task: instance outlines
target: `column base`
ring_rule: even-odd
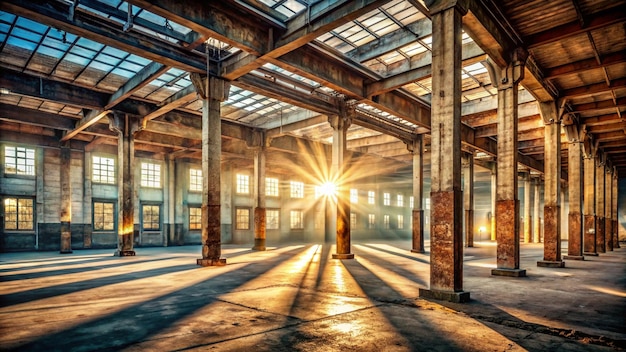
[[[497,268],[491,270],[491,275],[497,276],[518,277],[526,277],[526,270],[524,269],[511,269]]]
[[[116,250],[116,253],[115,251],[114,256],[122,257],[129,256],[135,256],[136,254],[137,253],[133,250]]]
[[[412,253],[416,253],[425,254],[425,250],[410,249],[412,250],[411,251]]]
[[[70,254],[74,252],[71,250],[62,250],[58,253],[63,254]]]
[[[456,292],[450,291],[445,291],[424,289],[420,288],[419,291],[419,297],[428,299],[432,299],[451,302],[458,303],[465,303],[470,301],[470,293],[465,291]]]
[[[200,258],[202,259],[197,259],[197,265],[204,266],[202,267],[213,266],[225,266],[226,264],[226,258],[219,258],[215,259],[207,258]]]
[[[584,256],[568,255],[567,255],[562,258],[565,260],[584,260]]]
[[[599,254],[594,252],[584,252],[583,255],[586,256],[599,256]]]
[[[538,267],[557,268],[561,268],[565,267],[565,263],[562,261],[538,261],[537,264]]]
[[[336,254],[332,254],[332,259],[354,259],[354,254],[350,253],[344,254],[334,253]]]
[[[254,250],[261,251],[265,251],[266,249],[266,245],[265,247],[266,240],[264,239],[257,239],[255,238],[254,242],[254,246],[251,248]]]

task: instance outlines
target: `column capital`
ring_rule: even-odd
[[[453,8],[457,9],[464,16],[468,11],[468,5],[467,0],[425,0],[425,3],[429,10],[431,15],[434,15],[438,13],[448,9]]]
[[[124,135],[124,136],[133,135],[141,131],[146,127],[142,122],[144,120],[135,116],[130,115],[120,112],[114,111],[109,117],[109,129],[114,132]]]
[[[248,148],[263,150],[269,145],[268,139],[264,130],[255,129],[251,131],[246,131],[244,137],[246,144]]]
[[[230,82],[214,76],[209,76],[196,73],[190,73],[190,78],[197,92],[201,99],[213,99],[222,102],[228,99],[230,87]]]
[[[336,115],[329,115],[328,117],[328,121],[333,129],[336,130],[342,130],[347,131],[347,130],[350,126],[352,122],[352,119],[347,117]]]
[[[411,154],[415,154],[418,153],[423,154],[423,135],[419,134],[415,135],[414,139],[410,140],[403,140],[407,147],[407,149]]]

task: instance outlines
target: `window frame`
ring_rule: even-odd
[[[161,231],[162,227],[161,225],[162,219],[162,204],[158,203],[142,203],[141,206],[141,227],[143,232],[156,232]],[[145,217],[144,215],[145,207],[156,207],[158,210],[158,220],[157,225],[159,226],[155,229],[156,228],[146,228],[145,225]],[[151,221],[149,222],[152,224],[155,222]]]
[[[235,230],[243,230],[241,231],[250,230],[251,228],[251,223],[250,225],[251,217],[251,208],[247,207],[235,207]],[[239,212],[242,211],[246,211],[247,215],[245,224],[245,228],[240,226],[244,224],[244,222],[240,220],[240,216]]]
[[[193,168],[189,168],[189,185],[188,190],[191,192],[202,192],[203,186],[203,178],[202,169]]]
[[[383,205],[386,206],[390,206],[391,202],[390,201],[390,193],[386,192],[384,193],[383,194]]]
[[[109,185],[115,185],[117,182],[117,171],[118,173],[116,159],[112,157],[97,155],[92,155],[91,166],[91,179],[92,183],[98,184]],[[112,176],[108,175],[110,171],[108,167],[110,165],[106,165],[107,167],[105,171],[107,173],[106,177],[107,181],[103,181],[101,173],[103,169],[99,168],[100,172],[98,175],[99,180],[96,180],[96,165],[104,165],[100,162],[96,163],[95,158],[101,159],[112,160]],[[113,179],[109,182],[109,178]]]
[[[202,210],[201,206],[197,205],[189,205],[188,208],[188,227],[189,231],[201,231],[202,227]],[[192,217],[192,213],[191,209],[198,209],[199,214],[193,216],[198,218],[197,222],[198,226],[197,228],[192,228],[192,224],[196,224],[195,220],[194,222],[191,221]]]
[[[156,189],[162,189],[162,179],[161,164],[157,163],[147,162],[141,162],[140,169],[140,186],[142,187]],[[157,183],[156,186],[149,184],[151,183]],[[144,165],[148,167],[144,169]],[[144,175],[144,170],[146,172]]]
[[[300,199],[304,198],[304,183],[300,181],[290,181],[290,198],[296,199]]]
[[[34,197],[27,197],[13,196],[7,195],[2,198],[3,203],[3,207],[2,211],[4,216],[3,231],[9,233],[17,232],[24,233],[35,233],[36,213],[36,203]],[[20,212],[20,200],[29,200],[31,204],[30,209],[31,209],[30,220],[30,228],[21,228],[20,224],[26,221],[20,221],[20,214],[24,217],[24,214]],[[8,216],[7,207],[7,200],[15,198],[15,224],[16,228],[13,229],[7,228],[7,220]]]
[[[376,191],[368,191],[368,204],[374,204],[376,203],[375,192]]]
[[[97,199],[92,199],[92,231],[98,233],[106,233],[117,232],[118,221],[117,216],[117,200]],[[112,222],[113,224],[112,229],[105,228],[99,229],[96,228],[96,203],[107,204],[112,204]],[[107,215],[104,212],[103,215]],[[103,222],[104,224],[104,219]]]
[[[404,229],[404,215],[402,214],[397,214],[397,229]]]
[[[241,195],[248,195],[251,193],[250,180],[250,176],[247,174],[241,173],[237,173],[235,177],[235,193]]]
[[[280,180],[277,178],[270,177],[266,177],[265,182],[265,195],[268,197],[279,197],[280,191],[279,193],[280,185]],[[275,192],[271,192],[274,191],[275,189]]]
[[[404,195],[402,194],[397,194],[396,201],[396,203],[397,207],[404,207]]]
[[[304,228],[304,212],[301,210],[295,209],[290,211],[290,230],[303,230]],[[298,215],[299,213],[299,218],[297,219],[298,221],[294,223],[294,215]]]
[[[280,228],[280,209],[276,208],[267,208],[266,211],[266,230],[279,230]],[[269,212],[276,212],[276,227],[270,227],[270,225],[269,218],[270,220]]]
[[[17,145],[11,144],[6,144],[2,150],[3,161],[4,169],[4,176],[15,177],[31,178],[36,177],[37,173],[37,149],[24,146]],[[9,158],[13,158],[13,164],[15,168],[15,172],[8,171],[8,167],[9,163],[7,162]],[[14,156],[10,157],[7,156],[7,148],[11,148],[15,149]],[[20,153],[19,149],[23,149],[23,153],[25,154],[24,158],[20,158],[17,153]],[[19,164],[18,160],[24,160],[23,166]],[[32,159],[28,157],[28,153],[32,151]],[[20,172],[20,166],[24,168],[24,172]],[[30,160],[32,160],[32,165],[28,165]],[[32,168],[32,173],[27,172]]]

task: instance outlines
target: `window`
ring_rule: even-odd
[[[189,172],[190,178],[189,185],[189,189],[190,191],[194,191],[201,192],[203,188],[203,185],[202,170],[198,169],[190,169]]]
[[[142,205],[142,214],[143,230],[152,231],[158,231],[160,228],[160,205]]]
[[[290,194],[291,198],[303,198],[304,196],[304,186],[303,182],[294,181],[290,181]]]
[[[241,230],[246,230],[250,229],[250,209],[248,208],[236,208],[236,229]]]
[[[368,229],[374,229],[375,227],[376,222],[375,219],[375,214],[368,214]]]
[[[5,146],[5,174],[25,175],[34,176],[35,174],[35,150],[29,148],[9,146]]]
[[[399,229],[404,229],[404,220],[403,215],[397,215],[397,222],[398,220],[397,227]]]
[[[410,196],[409,201],[409,206],[412,210],[414,207],[414,197],[412,196]]]
[[[403,195],[399,194],[397,196],[397,206],[399,207],[403,207],[404,205],[404,200]]]
[[[241,174],[237,174],[236,177],[236,193],[241,194],[250,194],[249,177],[248,175]]]
[[[113,231],[115,228],[115,207],[113,202],[94,202],[93,219],[93,231]]]
[[[426,198],[425,201],[425,209],[428,210],[430,209],[430,198]]]
[[[276,178],[266,178],[266,196],[277,197],[279,196],[279,180]]]
[[[141,163],[141,186],[146,187],[157,188],[161,187],[160,183],[161,177],[161,167],[159,164],[147,163]]]
[[[368,204],[375,204],[375,192],[373,191],[368,191]]]
[[[385,193],[383,194],[384,200],[384,204],[385,206],[389,206],[390,204],[390,193]]]
[[[355,229],[357,224],[357,214],[355,213],[350,213],[350,225],[351,229]]]
[[[293,229],[303,229],[303,212],[299,210],[292,210],[290,213],[290,228]]]
[[[92,178],[92,182],[99,183],[111,184],[115,184],[115,168],[114,159],[104,157],[94,156],[92,160],[92,167],[93,173]]]
[[[279,229],[279,217],[280,211],[277,209],[267,209],[266,212],[266,229],[269,230]]]
[[[29,198],[4,198],[4,204],[5,224],[4,226],[5,230],[34,230],[34,216],[33,199]]]
[[[189,210],[189,230],[201,230],[201,208],[199,207],[190,207]]]
[[[350,189],[350,202],[355,204],[358,203],[358,190],[356,189]]]
[[[389,229],[390,227],[390,219],[389,215],[384,215],[383,219],[384,225],[384,229]]]

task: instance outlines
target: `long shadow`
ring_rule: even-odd
[[[414,273],[396,265],[390,265],[390,263],[384,259],[372,253],[368,253],[364,255],[367,260],[379,266],[384,267],[393,272],[404,278],[408,279],[416,283],[421,285],[426,288],[428,287],[428,283]],[[405,257],[402,255],[397,255],[400,257]]]
[[[89,260],[87,257],[75,258],[81,260],[73,260],[65,261],[57,263],[48,263],[50,259],[47,260],[45,264],[26,266],[22,266],[14,268],[4,268],[0,269],[0,273],[9,272],[15,272],[52,267],[55,267],[63,265],[74,265],[87,264],[96,262],[100,260],[108,259],[112,259],[112,256],[104,257],[106,256],[91,256]],[[18,265],[27,264],[27,262],[13,262],[9,263],[0,264],[1,265]]]
[[[173,259],[166,257],[146,260],[122,261],[118,261],[108,264],[71,268],[54,270],[39,272],[0,276],[0,282],[5,282],[39,278],[46,277],[51,277],[69,274],[82,273],[114,267],[119,267],[127,265],[146,263]],[[113,257],[102,260],[113,260]],[[93,260],[90,264],[97,264]],[[74,265],[73,263],[69,264],[66,265]],[[64,264],[56,265],[57,267]]]
[[[400,335],[402,335],[409,345],[410,350],[416,351],[423,350],[457,351],[463,349],[458,344],[446,338],[446,333],[437,333],[437,327],[429,323],[427,319],[419,319],[419,311],[417,308],[407,309],[407,305],[398,305],[397,303],[406,302],[405,298],[386,283],[357,261],[342,261],[343,265],[359,285],[365,294],[371,299],[385,304],[379,305],[377,308]],[[420,331],[423,333],[415,333]],[[377,327],[371,326],[376,329]]]
[[[308,248],[302,247],[283,252],[270,260],[257,261],[254,265],[246,264],[234,271],[226,272],[173,292],[142,302],[130,307],[65,330],[42,337],[13,349],[23,351],[66,351],[119,350],[137,343],[157,334],[171,326],[180,320],[217,301],[219,295],[232,291],[243,284],[265,273],[290,257]],[[189,269],[189,264],[176,269]]]
[[[369,244],[359,244],[361,245],[378,251],[383,252],[394,255],[403,257],[412,260],[416,261],[430,265],[430,261],[417,257],[408,254],[404,254],[385,249],[379,247],[375,245]]]

